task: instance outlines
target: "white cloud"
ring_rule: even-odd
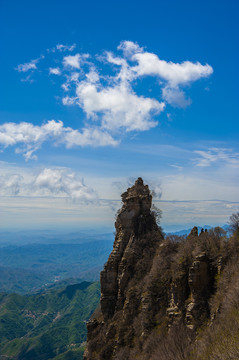
[[[88,145],[96,147],[101,146],[114,146],[118,145],[118,141],[113,138],[110,134],[105,131],[104,131],[99,128],[95,127],[96,128],[86,128],[82,129],[82,132],[78,131],[79,130],[74,130],[66,132],[64,139],[64,143],[65,143],[67,148],[70,148],[76,146],[86,146]]]
[[[239,165],[239,153],[235,153],[230,149],[218,148],[210,148],[207,150],[198,150],[193,152],[201,156],[199,157],[201,158],[194,159],[196,166],[201,167],[206,167],[210,166],[215,163],[219,162],[223,162],[231,166],[235,166],[238,167]]]
[[[36,126],[30,123],[23,122],[18,124],[16,123],[6,123],[0,126],[0,144],[5,147],[23,144],[23,148],[17,148],[15,153],[23,153],[24,157],[28,160],[32,158],[37,158],[32,154],[36,151],[41,147],[42,143],[52,137],[55,138],[62,134],[63,124],[61,121],[57,122],[52,120],[41,126]]]
[[[159,59],[157,55],[149,52],[142,53],[137,53],[132,56],[131,59],[139,63],[133,69],[137,74],[139,76],[144,76],[148,75],[153,76],[157,76],[166,81],[173,87],[177,86],[181,84],[186,84],[197,80],[204,77],[207,77],[213,73],[213,69],[209,64],[203,65],[199,62],[195,63],[189,61],[185,61],[181,63],[168,62],[164,60]]]
[[[36,159],[34,153],[41,147],[43,143],[51,140],[55,145],[59,144],[63,144],[68,148],[75,146],[109,146],[107,145],[113,146],[117,145],[117,141],[112,138],[112,136],[105,131],[94,127],[84,128],[81,131],[73,129],[69,127],[64,127],[62,121],[51,120],[41,126],[37,126],[30,123],[6,123],[0,126],[0,145],[6,148],[6,147],[18,145],[22,145],[22,147],[15,149],[16,153],[22,153],[26,160],[32,159]]]
[[[82,74],[82,73],[81,69],[79,72],[73,71],[75,72],[70,72],[69,76],[68,74],[65,75],[66,79],[66,80],[61,86],[65,92],[69,92],[71,89],[73,84],[73,86],[76,86],[79,82],[79,78]],[[65,103],[65,105],[69,105],[69,103]],[[63,100],[63,105],[64,103],[64,97]]]
[[[57,44],[55,47],[46,49],[47,53],[65,52],[67,51],[71,52],[72,51],[76,48],[76,44],[75,43],[71,45]]]
[[[55,68],[51,68],[50,66],[49,71],[49,73],[52,74],[57,75],[61,75],[61,72],[59,67]]]
[[[36,187],[38,192],[42,191],[44,195],[49,195],[66,196],[72,199],[76,200],[87,201],[91,201],[96,200],[97,196],[94,190],[90,188],[85,185],[83,180],[77,174],[66,169],[57,169],[45,168],[36,178],[34,182],[34,186]]]
[[[77,53],[76,55],[72,55],[66,56],[63,58],[63,64],[65,67],[69,67],[73,68],[80,69],[82,62],[82,64],[86,62],[88,57],[89,57],[89,54],[81,54]]]
[[[184,92],[177,87],[173,88],[167,86],[162,89],[162,95],[164,100],[171,105],[175,107],[179,107],[184,108],[190,105],[191,104],[191,100],[190,99],[186,99],[185,94]]]
[[[100,78],[99,74],[98,73],[94,67],[93,66],[90,70],[90,72],[86,74],[86,77],[89,82],[94,84],[95,83],[99,82]]]
[[[145,131],[157,125],[157,123],[154,119],[154,115],[159,114],[165,109],[165,102],[159,102],[156,98],[140,96],[133,90],[133,82],[136,82],[138,78],[145,76],[153,76],[159,78],[161,82],[159,86],[162,90],[162,98],[169,104],[176,107],[185,107],[191,104],[191,100],[186,98],[185,92],[181,89],[182,85],[189,84],[203,77],[208,77],[213,71],[212,66],[187,61],[180,63],[167,62],[159,59],[157,55],[146,51],[136,43],[129,41],[123,41],[117,48],[123,52],[123,56],[117,56],[111,52],[105,52],[105,56],[97,57],[98,60],[103,61],[105,65],[110,64],[114,66],[113,75],[99,74],[96,65],[92,66],[89,73],[82,69],[86,79],[75,81],[74,86],[76,96],[67,97],[62,100],[65,105],[71,105],[76,104],[81,107],[89,119],[97,119],[101,121],[100,126],[109,130],[113,131],[124,128],[126,132],[133,131]],[[64,58],[64,66],[68,65],[80,69],[80,64],[81,54]],[[64,87],[68,92],[72,87],[73,80],[68,77],[68,80]]]
[[[56,49],[61,52],[69,51],[73,51],[75,49],[76,45],[77,44],[69,45],[71,46],[67,45],[60,44],[56,45]]]
[[[69,66],[75,68],[80,69],[80,58],[81,58],[80,54],[75,54],[77,55],[71,56],[70,55],[65,57],[64,57],[63,61],[63,65],[66,67]]]
[[[23,179],[25,178],[19,174],[8,174],[6,175],[0,176],[0,185],[1,191],[0,193],[6,195],[15,196],[19,194]]]
[[[36,70],[37,68],[36,64],[42,59],[45,57],[42,55],[38,58],[30,61],[30,62],[18,65],[16,69],[19,72],[26,72],[30,70]]]
[[[34,170],[32,171],[16,168],[12,169],[6,167],[0,176],[0,196],[9,196],[42,197],[49,196],[69,198],[69,199],[83,202],[98,201],[98,195],[90,186],[85,185],[84,181],[80,175],[67,168],[45,168],[36,174]]]
[[[157,125],[157,123],[151,117],[152,113],[160,113],[164,108],[164,103],[159,103],[157,100],[136,95],[131,88],[123,83],[116,84],[115,86],[104,88],[90,82],[84,81],[77,86],[76,93],[79,105],[86,113],[88,117],[95,117],[99,114],[102,114],[101,124],[103,128],[114,131],[121,128],[125,128],[126,131],[140,130],[139,131],[147,130]]]
[[[77,101],[78,98],[76,97],[65,96],[62,100],[63,105],[74,105]],[[64,88],[65,91],[69,90],[67,89],[69,88]]]
[[[70,144],[81,145],[102,146],[106,144],[115,146],[119,141],[119,135],[134,131],[145,131],[158,125],[157,116],[164,110],[167,104],[177,107],[187,107],[192,103],[185,93],[185,85],[190,85],[196,80],[207,77],[214,71],[210,65],[186,61],[179,63],[168,62],[159,58],[156,54],[148,52],[133,41],[122,41],[118,47],[120,55],[109,51],[94,57],[86,53],[63,56],[62,63],[63,67],[50,67],[48,73],[64,77],[64,81],[61,87],[68,94],[62,98],[63,105],[72,106],[78,106],[82,109],[86,116],[84,128],[75,130],[61,126],[61,135],[58,141],[70,148]],[[43,125],[38,127],[22,124],[2,125],[7,127],[0,127],[0,143],[6,146],[23,143],[25,147],[15,150],[23,153],[26,158],[31,158],[33,153],[40,147],[42,143],[52,138],[56,141],[53,134],[46,130]],[[158,85],[158,95],[150,96],[139,94],[135,85],[146,76],[154,77]],[[75,44],[70,46],[59,44],[53,49],[48,51],[48,53],[71,51],[75,50]],[[40,58],[18,66],[18,71],[27,71],[35,68]],[[40,137],[38,140],[34,138],[33,134],[36,129]],[[11,131],[16,133],[11,137]],[[28,128],[27,133],[23,126]]]
[[[131,56],[137,53],[141,53],[143,52],[143,48],[138,45],[138,44],[131,41],[121,41],[120,45],[116,48],[119,50],[122,50],[125,57],[128,58],[133,57]]]
[[[36,60],[32,60],[31,62],[18,65],[17,69],[19,73],[20,72],[27,72],[29,70],[33,69],[37,69],[36,62],[37,62]]]

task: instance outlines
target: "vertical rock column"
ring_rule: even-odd
[[[122,196],[123,205],[119,213],[115,224],[116,230],[116,235],[113,250],[101,274],[101,310],[105,321],[112,317],[116,310],[117,304],[123,303],[119,297],[122,296],[124,286],[123,285],[123,279],[128,277],[124,272],[124,255],[128,245],[131,245],[139,237],[147,231],[149,231],[157,227],[154,216],[151,213],[152,198],[148,186],[144,184],[142,179],[138,178],[133,186],[126,191]]]

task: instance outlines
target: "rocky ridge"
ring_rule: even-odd
[[[116,233],[113,250],[101,274],[101,298],[100,307],[87,324],[88,332],[87,346],[84,356],[84,360],[139,359],[154,359],[155,354],[161,345],[161,357],[155,357],[163,360],[177,359],[175,354],[170,357],[169,353],[164,356],[166,350],[165,339],[170,339],[174,333],[174,341],[170,351],[174,348],[176,338],[182,334],[189,344],[193,342],[196,335],[197,330],[214,316],[210,309],[210,301],[216,290],[216,278],[222,269],[221,258],[218,251],[215,256],[215,247],[221,242],[223,237],[217,233],[201,232],[198,236],[198,229],[194,227],[189,235],[179,243],[174,239],[164,238],[162,231],[156,224],[155,215],[151,208],[152,204],[152,196],[148,187],[139,177],[133,186],[122,194],[123,205],[118,214],[115,225]],[[189,359],[189,345],[185,346],[185,355],[179,359]],[[212,247],[210,240],[214,241]]]

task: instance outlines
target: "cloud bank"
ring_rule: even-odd
[[[117,141],[113,139],[110,134],[96,127],[84,128],[81,131],[75,130],[70,127],[65,127],[62,121],[51,120],[46,123],[39,126],[28,123],[22,122],[18,124],[16,123],[6,123],[0,126],[0,145],[5,148],[10,146],[21,145],[15,149],[15,153],[22,153],[26,160],[38,158],[34,153],[41,147],[43,143],[51,141],[55,145],[63,145],[67,148],[71,148],[75,146],[117,146]]]
[[[86,203],[94,201],[97,201],[97,193],[91,188],[84,184],[84,180],[76,173],[69,169],[61,168],[46,168],[36,174],[32,173],[26,173],[23,171],[20,173],[8,172],[0,176],[0,196],[18,196],[37,197],[48,196],[68,198],[69,199]]]
[[[186,84],[188,86],[197,80],[210,76],[213,72],[212,68],[209,64],[203,65],[200,62],[194,63],[187,61],[180,63],[168,62],[159,58],[156,54],[147,52],[137,44],[130,41],[122,41],[117,49],[122,55],[116,55],[111,52],[104,52],[103,55],[93,58],[87,55],[87,61],[84,63],[87,54],[77,54],[73,56],[64,57],[63,62],[63,66],[81,70],[77,79],[68,76],[63,88],[67,91],[73,90],[73,97],[67,96],[63,98],[63,104],[68,105],[78,105],[85,113],[88,119],[99,119],[101,127],[113,130],[118,130],[123,128],[126,132],[133,131],[144,131],[157,126],[157,122],[153,118],[162,112],[168,104],[178,107],[185,107],[191,104],[191,100],[185,96],[183,88]],[[134,89],[134,85],[146,77],[156,78],[158,82],[159,94],[162,98],[162,102],[155,98],[144,95],[138,95]],[[100,72],[97,65],[97,61],[102,63],[111,67],[107,74]],[[86,70],[84,64],[88,67]]]
[[[93,55],[76,52],[76,44],[70,45],[59,44],[54,48],[48,51],[48,56],[54,56],[58,53],[58,58],[53,58],[53,65],[47,68],[49,77],[56,76],[62,80],[61,87],[63,91],[62,102],[64,106],[76,106],[80,108],[85,116],[83,127],[80,123],[77,129],[65,127],[61,121],[52,120],[45,124],[38,126],[28,123],[7,123],[0,126],[0,143],[3,147],[22,145],[15,151],[23,154],[27,160],[36,157],[32,154],[41,147],[44,142],[52,140],[54,144],[63,144],[68,148],[75,146],[114,146],[119,144],[121,138],[131,132],[146,131],[157,126],[160,114],[169,106],[185,108],[191,104],[191,99],[185,95],[185,87],[200,79],[209,77],[214,71],[210,65],[185,61],[178,63],[162,60],[154,53],[146,51],[136,43],[131,41],[122,41],[115,52],[105,51],[100,55]],[[31,74],[38,69],[37,63],[46,56],[42,56],[28,63],[22,64],[17,67],[18,72],[26,72],[31,70]],[[147,85],[141,94],[136,86],[146,78],[151,78],[152,82],[157,84],[154,96],[150,92]]]

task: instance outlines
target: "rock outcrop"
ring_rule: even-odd
[[[94,317],[87,325],[88,329],[88,345],[84,357],[86,359],[110,359],[115,356],[116,352],[117,346],[122,346],[125,342],[128,344],[132,342],[133,338],[132,329],[127,329],[134,319],[139,310],[141,302],[146,302],[146,298],[142,298],[138,285],[142,280],[150,271],[157,247],[163,238],[161,232],[156,223],[155,216],[151,210],[152,200],[152,196],[147,185],[144,185],[142,178],[138,178],[134,185],[122,194],[122,199],[123,205],[118,214],[115,224],[116,234],[112,252],[101,274],[101,299],[100,303],[101,313],[96,320]]]
[[[135,185],[122,194],[123,206],[119,213],[115,224],[116,234],[113,250],[101,274],[101,310],[105,321],[112,317],[116,311],[122,310],[124,306],[126,295],[126,291],[128,284],[134,274],[136,264],[142,256],[143,250],[138,239],[153,230],[157,231],[157,226],[154,217],[151,212],[152,198],[148,186],[143,184],[143,181],[140,177],[135,183]]]
[[[192,335],[202,325],[205,320],[210,318],[210,311],[209,300],[215,290],[215,277],[217,273],[217,263],[206,248],[209,236],[207,232],[202,232],[198,236],[198,229],[194,227],[188,237],[180,242],[164,238],[161,229],[157,226],[154,213],[151,208],[152,202],[152,196],[148,187],[140,177],[134,185],[122,194],[123,205],[118,214],[115,224],[116,234],[112,252],[101,274],[101,295],[100,308],[95,313],[87,324],[88,332],[87,346],[84,356],[84,360],[139,359],[146,360],[151,359],[156,347],[170,337],[176,327],[182,326],[185,331],[189,331]],[[176,338],[181,331],[176,331]],[[165,356],[167,360],[172,358]]]

